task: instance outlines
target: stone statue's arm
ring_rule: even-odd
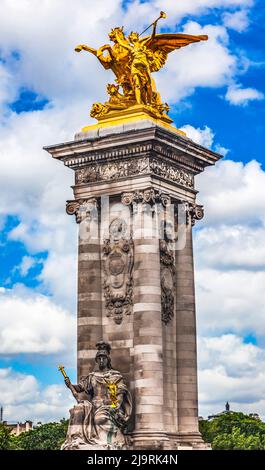
[[[84,391],[84,389],[81,384],[77,384],[77,385],[72,384],[68,376],[66,379],[65,377],[65,382],[66,386],[70,389],[74,389],[77,393],[80,393]]]
[[[84,392],[84,388],[79,384],[75,384],[77,385],[72,385],[76,392],[79,393]]]
[[[78,403],[80,401],[79,398],[78,394],[84,390],[81,384],[75,385],[72,384],[69,378],[70,377],[66,377],[65,379],[65,383],[68,388],[69,388],[72,393],[72,394]]]

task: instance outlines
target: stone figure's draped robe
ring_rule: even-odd
[[[112,369],[106,371],[95,371],[91,373],[86,377],[81,378],[80,382],[76,387],[77,392],[84,392],[89,396],[89,400],[84,400],[73,407],[70,411],[70,420],[66,440],[62,446],[62,450],[78,450],[82,449],[86,450],[101,449],[125,449],[125,439],[122,431],[122,427],[119,423],[119,417],[125,424],[131,415],[132,407],[130,394],[124,382],[121,373]],[[117,383],[117,411],[115,412],[111,405],[110,393],[105,380],[112,383]],[[117,412],[118,419],[114,416]]]

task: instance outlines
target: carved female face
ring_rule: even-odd
[[[101,354],[96,357],[96,361],[98,365],[100,370],[104,370],[108,368],[108,357],[104,354],[105,355]]]

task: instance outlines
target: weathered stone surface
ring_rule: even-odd
[[[78,256],[78,377],[88,374],[93,366],[95,340],[103,338],[112,345],[113,366],[122,372],[133,395],[133,418],[130,427],[134,449],[152,449],[203,448],[203,443],[198,432],[196,332],[193,253],[191,226],[203,216],[203,207],[196,204],[196,190],[194,186],[194,176],[219,160],[219,155],[196,144],[187,138],[165,129],[148,120],[139,122],[79,133],[74,141],[46,148],[53,156],[75,171],[74,201],[68,201],[67,212],[75,215],[80,228]],[[187,228],[185,247],[173,249],[172,240],[163,226],[172,203],[171,228],[176,228],[180,217],[177,208],[182,207],[184,224]],[[129,263],[127,245],[132,238],[131,250],[133,265]],[[128,285],[130,290],[122,289]]]

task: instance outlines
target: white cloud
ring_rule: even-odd
[[[265,270],[265,247],[264,243],[265,235],[265,225],[251,227],[244,225],[222,225],[217,227],[208,225],[195,232],[196,259],[198,268],[206,267],[223,270],[236,270],[240,269],[251,270]]]
[[[195,87],[220,87],[225,85],[231,81],[237,70],[237,57],[230,52],[228,46],[228,37],[226,29],[221,26],[206,25],[202,27],[194,21],[190,21],[184,25],[183,32],[189,34],[208,34],[209,38],[207,41],[196,43],[169,54],[166,67],[158,75],[154,77],[157,81],[158,87],[164,100],[173,103],[193,93]],[[171,84],[169,88],[168,83]]]
[[[74,351],[75,331],[75,318],[62,308],[55,304],[47,297],[37,294],[33,294],[28,291],[23,295],[19,292],[6,289],[0,293],[1,316],[0,319],[0,354],[8,356],[16,354],[26,353],[31,354],[61,354],[65,353],[69,354]]]
[[[207,168],[204,172],[196,177],[196,184],[200,192],[198,198],[205,206],[205,222],[207,225],[224,224],[230,225],[243,223],[250,224],[263,223],[265,219],[265,200],[264,195],[265,173],[258,162],[253,160],[244,165],[242,162],[237,162],[230,160],[221,161],[214,167]]]
[[[230,86],[229,85],[227,92],[225,96],[225,99],[231,104],[238,106],[243,105],[241,106],[246,106],[249,102],[250,101],[257,100],[259,101],[264,99],[264,94],[261,92],[253,88],[244,88],[240,85],[238,84],[234,84]]]
[[[72,313],[76,311],[77,276],[77,253],[55,252],[51,251],[45,263],[42,271],[39,277],[43,284],[53,295],[57,302],[65,308],[70,309]],[[77,239],[73,239],[72,242],[77,251]]]
[[[220,334],[224,331],[246,332],[250,331],[257,335],[261,342],[264,331],[265,297],[264,289],[265,281],[265,254],[264,247],[265,225],[265,201],[263,191],[265,180],[265,173],[256,161],[251,161],[245,165],[241,162],[235,162],[227,160],[219,163],[215,167],[209,168],[198,177],[197,183],[200,190],[199,201],[205,204],[205,219],[195,233],[195,251],[197,294],[199,330],[209,333],[216,332]]]
[[[16,271],[17,269],[20,273],[22,277],[27,276],[28,272],[29,274],[30,269],[36,265],[37,261],[34,257],[28,256],[26,255],[25,257],[24,255],[19,266],[16,267]]]
[[[186,133],[189,138],[198,144],[206,147],[209,148],[212,146],[214,138],[214,134],[212,130],[207,126],[206,125],[203,129],[199,128],[194,128],[193,126],[189,125],[185,125],[180,128],[180,129]]]
[[[0,142],[1,168],[0,182],[2,191],[0,205],[0,213],[18,216],[21,222],[8,234],[9,239],[23,242],[31,256],[38,252],[51,252],[53,260],[58,257],[56,266],[65,265],[65,260],[72,259],[72,266],[68,263],[64,273],[64,283],[67,287],[64,304],[73,309],[75,305],[75,296],[73,289],[69,289],[70,285],[75,285],[76,265],[75,259],[77,242],[77,227],[74,220],[65,213],[65,201],[72,198],[72,192],[70,186],[73,182],[73,172],[52,159],[46,152],[42,151],[43,145],[56,142],[59,135],[59,140],[69,140],[69,135],[73,132],[66,112],[55,108],[41,111],[17,115],[13,114],[8,121],[7,126],[0,128],[1,144]],[[44,263],[43,281],[50,293],[56,295],[52,282],[57,277],[57,287],[61,282],[59,268],[53,271],[45,270],[46,263],[50,262],[50,255]],[[73,127],[79,115],[74,107],[71,111]],[[51,275],[51,279],[46,278],[49,271]],[[55,300],[61,301],[61,297]]]
[[[155,18],[159,16],[161,9],[167,13],[168,17],[166,21],[175,26],[175,24],[188,15],[198,16],[203,14],[210,13],[215,9],[223,10],[238,7],[247,7],[253,5],[253,0],[186,0],[182,2],[174,2],[171,0],[152,0],[148,2],[141,2],[140,0],[136,0],[129,3],[127,13],[125,17],[126,23],[124,24],[129,24],[131,28],[136,28],[141,22],[143,26],[150,24]],[[163,19],[160,24],[163,25]]]
[[[196,271],[196,284],[198,320],[198,329],[205,334],[220,334],[224,331],[232,331],[247,334],[247,332],[254,332],[262,342],[265,331],[264,314],[265,316],[265,294],[264,290],[265,280],[265,271],[232,270],[223,271],[219,269],[204,268]]]
[[[225,147],[224,147],[217,143],[214,147],[214,151],[218,153],[224,157],[227,155],[230,150]]]
[[[184,131],[186,133],[187,137],[194,141],[194,142],[207,148],[211,148],[216,152],[221,153],[224,157],[229,151],[229,150],[219,144],[214,144],[213,146],[215,136],[212,130],[207,125],[203,128],[195,128],[192,126],[188,124],[181,127],[180,130]]]
[[[16,0],[12,2],[2,2],[1,7],[0,34],[1,50],[4,57],[8,57],[12,50],[16,50],[22,58],[17,64],[17,72],[12,86],[18,88],[22,85],[32,88],[38,92],[65,103],[66,98],[73,103],[77,98],[85,96],[85,91],[95,96],[100,81],[104,74],[95,58],[88,55],[82,58],[73,52],[76,44],[91,41],[91,46],[99,46],[103,38],[111,27],[115,26],[115,21],[119,18],[120,0],[109,0],[107,8],[105,2],[101,1],[95,2],[91,0],[77,0],[73,3],[60,0],[54,0],[50,2],[40,2],[33,0],[33,4],[25,0]],[[91,66],[97,71],[96,75],[91,72]]]
[[[265,351],[257,346],[244,343],[241,337],[234,335],[229,334],[218,337],[206,338],[204,337],[199,339],[199,348],[198,352],[200,361],[199,384],[200,413],[205,416],[224,410],[224,403],[228,400],[233,411],[242,411],[247,413],[254,412],[259,412],[264,418],[265,412],[264,400],[265,386],[265,374],[264,369]]]
[[[13,99],[15,95],[11,83],[11,75],[6,68],[1,62],[0,65],[0,109],[2,113],[3,102],[4,104],[5,102]]]
[[[28,420],[32,420],[35,424],[40,421],[42,422],[53,421],[69,417],[69,409],[74,404],[74,400],[69,391],[64,385],[53,384],[43,388],[33,375],[28,375],[16,372],[9,368],[5,369],[0,369],[0,402],[4,409],[4,419],[10,422],[14,422]]]
[[[243,10],[238,10],[234,12],[226,12],[223,16],[224,25],[228,28],[235,30],[239,32],[242,32],[247,29],[247,28],[249,24],[249,20],[248,15],[249,11],[245,9],[241,9]]]

